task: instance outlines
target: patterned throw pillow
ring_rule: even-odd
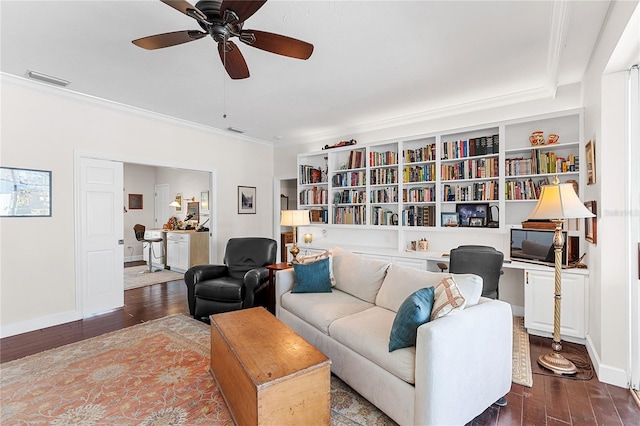
[[[308,264],[316,262],[323,259],[329,259],[329,270],[331,286],[334,287],[335,285],[335,278],[333,272],[333,256],[331,250],[326,250],[320,253],[305,255],[300,255],[296,257],[296,263],[301,264]]]
[[[434,287],[426,287],[418,290],[405,299],[398,310],[393,323],[390,335],[389,348],[389,352],[406,347],[415,346],[417,337],[417,328],[430,320],[430,316],[434,299]]]
[[[435,287],[435,298],[431,314],[431,320],[437,319],[447,315],[456,313],[464,309],[466,301],[459,290],[453,277],[449,275],[441,280]]]

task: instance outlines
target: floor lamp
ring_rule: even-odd
[[[551,346],[553,353],[539,356],[538,362],[541,366],[550,370],[557,374],[577,374],[577,369],[573,363],[560,354],[562,348],[560,336],[561,302],[561,279],[562,253],[564,242],[562,227],[565,219],[595,217],[584,205],[580,200],[571,183],[560,184],[556,175],[552,184],[543,186],[537,204],[528,218],[536,220],[549,219],[555,224],[555,229],[553,243],[555,255],[555,285],[553,341]]]
[[[309,225],[310,221],[309,210],[285,210],[281,212],[281,226],[291,226],[293,230],[293,247],[289,250],[293,257],[292,261],[295,262],[297,256],[300,251],[297,245],[297,227],[300,226]]]

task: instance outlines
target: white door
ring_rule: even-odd
[[[79,258],[77,276],[80,281],[80,306],[83,317],[121,307],[124,303],[123,270],[124,266],[123,251],[123,164],[119,162],[80,157],[78,185],[79,190],[78,197],[79,202],[78,215]]]
[[[157,229],[161,229],[163,224],[167,222],[170,216],[170,209],[169,204],[172,200],[169,199],[169,184],[159,184],[155,185],[155,189],[154,222],[154,227]]]

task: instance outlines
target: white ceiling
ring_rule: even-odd
[[[517,100],[552,96],[557,86],[581,81],[610,3],[606,1],[296,1],[270,0],[244,24],[244,28],[271,31],[315,44],[313,56],[305,61],[279,56],[238,43],[252,76],[244,80],[230,80],[224,71],[213,40],[208,37],[182,45],[151,51],[134,46],[131,40],[153,34],[199,28],[197,22],[157,0],[125,1],[0,1],[1,71],[24,78],[29,69],[71,81],[65,89],[220,129],[235,127],[245,130],[248,137],[274,143],[288,144],[347,134],[350,130],[463,105],[467,108],[497,99]]]

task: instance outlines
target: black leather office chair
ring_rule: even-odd
[[[231,238],[227,243],[224,259],[224,265],[197,265],[190,268],[185,274],[185,281],[188,293],[188,301],[190,314],[197,319],[207,319],[212,314],[248,308],[255,306],[257,295],[268,286],[269,273],[265,266],[276,263],[277,243],[274,239],[255,237]]]
[[[450,256],[449,271],[452,273],[472,273],[483,277],[483,287],[482,296],[494,299],[499,299],[499,281],[500,277],[503,273],[502,267],[504,259],[504,254],[492,247],[479,245],[463,245],[450,251]]]
[[[154,272],[152,265],[152,258],[153,248],[152,244],[156,242],[161,242],[164,240],[161,238],[145,238],[145,233],[146,227],[141,224],[135,224],[134,227],[134,232],[137,240],[143,243],[143,250],[145,243],[149,244],[148,264],[149,266],[148,270],[144,271],[149,273]]]

